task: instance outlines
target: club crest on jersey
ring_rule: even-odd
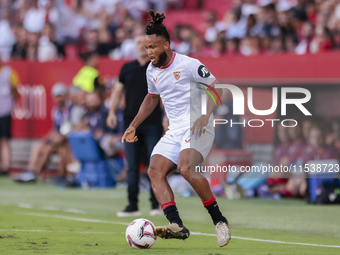
[[[206,78],[210,76],[210,72],[209,71],[204,65],[200,65],[198,69],[198,73],[202,78]]]
[[[181,75],[181,71],[175,71],[174,73],[173,71],[174,78],[178,81],[179,80]]]

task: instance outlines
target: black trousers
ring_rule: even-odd
[[[150,161],[150,157],[153,149],[162,136],[163,131],[163,127],[160,125],[142,125],[137,128],[136,133],[137,138],[138,136],[138,141],[134,143],[125,143],[125,150],[128,167],[127,182],[128,180],[128,195],[129,205],[134,208],[138,208],[139,181],[140,177],[139,170],[140,163],[143,161],[148,167]],[[158,208],[158,202],[154,194],[150,184],[150,199],[152,208]],[[125,129],[128,127],[126,125]]]

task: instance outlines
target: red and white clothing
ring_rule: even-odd
[[[209,86],[213,86],[217,81],[216,79],[201,62],[196,59],[183,55],[174,52],[172,58],[168,65],[159,68],[155,67],[150,63],[147,69],[148,92],[152,95],[160,95],[170,124],[169,129],[164,136],[155,147],[152,155],[156,154],[160,154],[177,164],[180,151],[189,148],[193,148],[200,152],[203,158],[207,156],[211,148],[214,137],[213,116],[211,115],[209,119],[209,123],[206,128],[206,132],[200,137],[191,135],[190,129],[194,123],[201,115],[201,102],[202,94],[207,93],[197,87],[209,90]]]

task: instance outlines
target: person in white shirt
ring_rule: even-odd
[[[38,7],[38,0],[31,0],[29,2],[31,6],[26,13],[23,22],[23,24],[26,30],[33,33],[38,33],[42,30],[45,23],[46,14],[46,10]]]
[[[155,232],[157,236],[167,239],[171,238],[184,239],[188,238],[190,234],[189,230],[182,224],[174,199],[174,195],[165,176],[176,168],[194,189],[211,216],[215,226],[219,246],[224,246],[228,244],[231,237],[227,219],[222,214],[212,193],[207,179],[200,173],[195,172],[195,167],[202,163],[211,148],[214,137],[213,118],[212,113],[216,106],[212,98],[208,99],[206,114],[201,116],[200,102],[202,90],[190,87],[193,78],[199,86],[208,87],[216,93],[214,97],[218,98],[221,90],[212,88],[216,82],[215,78],[202,63],[197,60],[171,51],[169,34],[162,22],[165,17],[163,13],[162,14],[149,10],[152,19],[146,27],[145,46],[151,61],[147,70],[148,94],[141,105],[138,113],[125,132],[121,141],[135,142],[139,139],[135,135],[136,129],[154,110],[160,99],[162,99],[170,124],[169,129],[157,144],[152,153],[148,172],[155,195],[170,225],[156,227]],[[196,100],[190,100],[191,96]]]
[[[206,30],[204,37],[207,42],[211,43],[215,41],[216,40],[219,33],[227,30],[227,27],[225,23],[221,21],[217,21],[217,17],[215,12],[211,11],[206,14],[205,20],[208,26],[208,27]]]

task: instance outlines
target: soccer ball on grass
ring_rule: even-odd
[[[154,224],[150,221],[146,219],[137,219],[133,221],[132,221],[127,228],[125,233],[127,242],[132,247],[136,249],[146,249],[152,247],[156,240],[155,229],[155,228]]]

